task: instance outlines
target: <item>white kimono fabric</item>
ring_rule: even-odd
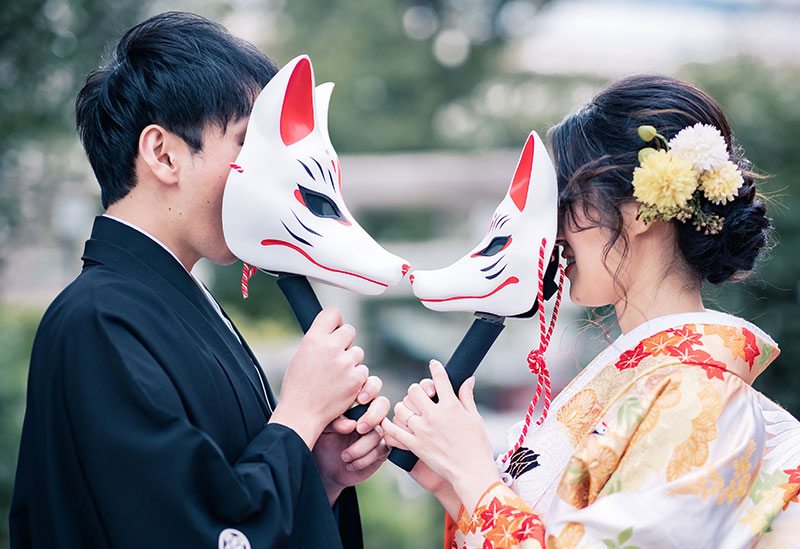
[[[622,336],[592,362],[552,403],[550,414],[541,426],[529,433],[523,446],[501,470],[505,483],[492,485],[469,516],[464,510],[445,544],[457,548],[641,548],[800,548],[800,422],[751,387],[752,382],[780,353],[772,339],[752,324],[727,314],[709,311],[661,317],[648,322]],[[518,425],[509,431],[509,441],[515,442],[522,426]]]

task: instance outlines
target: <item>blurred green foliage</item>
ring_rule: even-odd
[[[0,304],[0,355],[2,362],[0,369],[0,518],[0,546],[7,542],[8,532],[8,523],[7,519],[9,513],[17,454],[25,406],[25,393],[28,365],[30,354],[37,325],[42,315],[42,311]]]
[[[491,74],[502,66],[501,56],[505,38],[496,19],[506,6],[514,3],[507,0],[484,0],[465,2],[437,0],[426,2],[396,0],[377,4],[368,0],[356,0],[345,2],[319,2],[311,0],[294,0],[286,3],[282,15],[283,20],[291,23],[292,32],[279,42],[265,46],[265,50],[281,65],[302,52],[309,54],[314,65],[317,82],[333,81],[337,86],[331,101],[329,129],[338,153],[432,149],[448,145],[435,127],[438,112],[442,106],[469,95]],[[453,31],[470,42],[465,62],[444,67],[432,53],[438,31]],[[527,1],[535,9],[541,9],[549,0]]]
[[[365,548],[396,549],[437,549],[443,546],[444,510],[438,502],[416,485],[412,486],[411,494],[401,496],[397,481],[414,482],[407,478],[397,479],[399,474],[406,474],[388,464],[369,479],[358,487],[359,506],[363,529]]]
[[[800,418],[800,383],[795,369],[800,361],[800,267],[797,251],[800,247],[800,157],[794,149],[800,138],[800,70],[796,67],[769,67],[757,60],[744,58],[706,66],[686,66],[683,76],[702,88],[718,101],[727,115],[738,142],[759,173],[765,176],[759,187],[774,223],[771,250],[764,254],[755,273],[741,282],[709,290],[712,308],[717,303],[723,309],[751,320],[772,336],[781,347],[781,356],[753,383],[755,387]]]
[[[0,11],[0,87],[3,99],[0,103],[0,184],[0,244],[24,230],[21,224],[25,210],[21,205],[27,201],[28,212],[49,210],[51,196],[45,185],[54,183],[49,177],[29,185],[20,184],[21,174],[33,168],[26,150],[32,143],[44,144],[74,134],[74,99],[89,71],[100,65],[106,46],[126,28],[138,20],[149,1],[119,0],[112,5],[96,0],[28,0],[6,3]]]

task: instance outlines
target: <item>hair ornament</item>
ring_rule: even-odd
[[[668,141],[653,126],[643,125],[638,128],[638,135],[646,143],[655,144],[641,149],[638,156],[640,165],[634,170],[633,179],[634,195],[641,204],[638,215],[646,224],[654,220],[667,222],[675,218],[682,222],[691,221],[698,231],[703,231],[707,234],[716,234],[722,229],[724,217],[704,211],[701,204],[701,196],[718,206],[733,200],[744,182],[741,170],[730,159],[725,141],[718,129],[710,125],[699,123],[683,129]]]

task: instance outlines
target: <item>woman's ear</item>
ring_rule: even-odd
[[[181,145],[186,146],[180,138],[156,124],[150,124],[141,131],[139,142],[139,155],[144,165],[143,168],[150,172],[155,179],[164,184],[173,184],[178,182],[178,167],[176,161],[179,152],[177,148]]]
[[[640,204],[635,201],[630,201],[621,205],[620,209],[622,213],[624,224],[628,235],[635,236],[642,234],[651,229],[656,222],[652,222],[648,224],[642,221],[638,215]]]

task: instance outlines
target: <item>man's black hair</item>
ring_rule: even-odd
[[[127,31],[111,53],[108,64],[91,72],[76,99],[76,125],[89,160],[100,185],[102,204],[106,207],[127,195],[136,182],[134,168],[141,131],[150,124],[158,124],[179,136],[196,152],[201,150],[203,130],[210,123],[216,123],[224,130],[229,122],[248,116],[256,96],[277,71],[275,64],[251,44],[233,36],[221,25],[192,13],[168,12],[150,18]]]

